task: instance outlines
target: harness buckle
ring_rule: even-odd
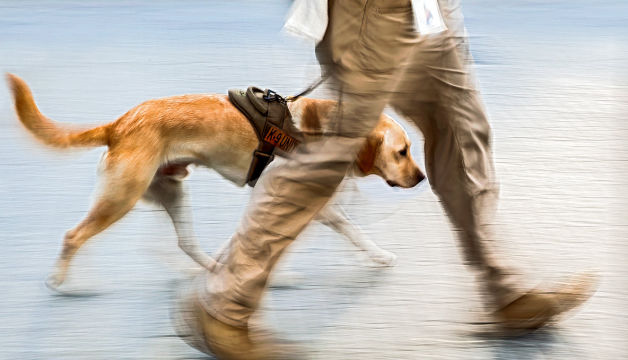
[[[282,97],[272,90],[268,89],[266,93],[266,94],[263,95],[263,99],[268,102],[272,102],[276,101],[283,104],[286,104],[286,100]]]
[[[264,152],[257,150],[254,151],[254,156],[258,158],[259,159],[263,159],[269,161],[267,162],[271,162],[274,158],[274,154],[268,154]]]

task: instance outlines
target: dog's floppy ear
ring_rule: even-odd
[[[356,162],[361,172],[365,175],[372,173],[376,156],[382,141],[381,137],[376,137],[372,135],[367,138],[365,143],[362,148],[358,154]]]

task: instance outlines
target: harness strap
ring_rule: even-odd
[[[249,169],[247,176],[247,184],[252,187],[254,187],[262,172],[274,158],[274,153],[273,155],[274,147],[268,148],[265,149],[263,144],[259,149],[254,151],[252,160]]]
[[[273,95],[277,95],[271,90],[266,90],[262,98],[255,96],[251,96],[253,92],[247,91],[248,98],[260,113],[264,115],[264,124],[263,130],[254,124],[252,124],[258,137],[258,148],[254,151],[253,155],[247,176],[247,184],[253,188],[266,167],[274,160],[275,144],[270,140],[274,138],[268,134],[271,127],[278,130],[277,126],[281,127],[286,114],[280,109],[276,108],[274,103],[275,99]]]

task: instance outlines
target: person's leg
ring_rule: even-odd
[[[591,290],[592,283],[583,278],[571,283],[552,295],[533,291],[523,292],[518,287],[523,285],[520,276],[496,254],[493,247],[494,235],[491,226],[498,196],[498,187],[494,173],[491,145],[491,133],[486,114],[478,92],[475,87],[475,80],[468,62],[471,58],[463,34],[462,20],[457,1],[442,1],[443,14],[447,15],[456,14],[455,23],[447,20],[450,30],[437,36],[423,37],[415,47],[406,67],[403,78],[391,103],[400,113],[417,124],[424,135],[427,174],[434,192],[439,196],[448,215],[458,232],[465,259],[477,272],[489,305],[503,322],[512,327],[531,328],[540,326],[557,314],[568,309],[578,303],[577,299],[586,299],[583,295]]]
[[[498,188],[494,174],[490,142],[490,128],[478,92],[472,87],[466,67],[460,58],[455,39],[449,34],[423,38],[416,46],[395,96],[391,101],[392,106],[421,129],[425,139],[425,154],[427,175],[434,192],[438,195],[459,236],[466,260],[479,274],[491,297],[490,301],[504,306],[518,296],[507,266],[501,263],[495,255],[491,245],[492,239],[491,222],[497,199]]]
[[[408,53],[412,31],[410,0],[348,0],[333,3],[327,37],[319,52],[330,54],[332,63],[323,63],[339,91],[339,104],[332,133],[318,141],[300,146],[289,160],[282,164],[269,168],[258,181],[243,219],[231,242],[224,266],[208,276],[205,286],[199,293],[199,300],[209,316],[206,320],[205,335],[209,348],[227,358],[229,352],[238,352],[231,357],[255,358],[254,344],[246,340],[246,330],[249,318],[258,307],[270,272],[285,248],[291,243],[329,199],[353,162],[367,135],[374,128],[394,86],[398,67]],[[234,346],[233,339],[237,337],[240,341]]]

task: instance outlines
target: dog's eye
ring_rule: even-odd
[[[407,154],[407,147],[405,147],[405,148],[399,151],[399,155],[403,157],[405,157]]]

